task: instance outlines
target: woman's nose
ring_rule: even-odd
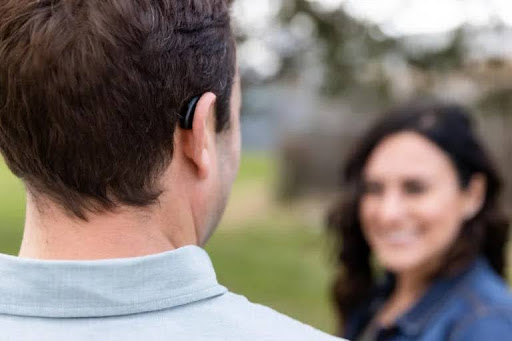
[[[379,211],[379,217],[382,223],[386,224],[393,224],[400,220],[404,216],[405,212],[405,207],[404,198],[400,195],[399,191],[392,190],[385,193],[381,200]]]

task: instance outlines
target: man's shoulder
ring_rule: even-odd
[[[171,339],[193,341],[280,341],[284,340],[303,341],[335,341],[340,339],[322,332],[264,306],[252,303],[242,296],[227,292],[216,296],[165,309],[127,315],[87,318],[68,318],[64,319],[6,315],[0,314],[0,326],[5,339],[35,341],[66,340],[69,335],[73,335],[73,340],[109,339],[114,340],[133,341],[142,339],[156,341]]]
[[[303,340],[334,341],[340,339],[325,333],[305,324],[293,319],[270,308],[262,305],[253,303],[243,296],[228,292],[215,298],[205,305],[210,307],[206,309],[215,312],[216,318],[223,325],[229,329],[228,333],[243,335],[245,340]]]

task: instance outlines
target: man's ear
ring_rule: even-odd
[[[186,129],[180,128],[183,138],[183,150],[185,155],[195,166],[198,172],[198,176],[202,179],[207,178],[210,170],[212,158],[215,156],[215,135],[215,111],[216,95],[210,92],[208,92],[199,97],[193,113],[191,129]]]
[[[487,190],[487,181],[486,177],[482,174],[476,174],[472,176],[472,177],[468,186],[466,190],[466,199],[464,211],[465,211],[465,219],[469,220],[476,216],[482,208],[484,204]]]

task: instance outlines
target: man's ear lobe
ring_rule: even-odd
[[[196,101],[195,108],[192,115],[186,119],[190,122],[185,128],[180,122],[180,127],[184,136],[184,152],[186,157],[195,165],[198,172],[198,176],[203,179],[208,177],[211,165],[211,161],[215,146],[211,138],[215,133],[215,111],[216,95],[208,91],[197,99],[193,99],[189,105]]]

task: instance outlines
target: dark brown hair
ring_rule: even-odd
[[[235,46],[230,28],[229,0],[5,0],[0,2],[0,149],[10,169],[27,184],[28,188],[38,194],[44,194],[77,216],[85,219],[84,212],[112,209],[119,205],[145,206],[155,202],[161,192],[157,185],[160,174],[170,163],[173,152],[173,136],[180,109],[192,97],[212,90],[217,96],[217,132],[227,128],[230,114],[229,107],[232,84],[235,72]]]
[[[457,239],[446,255],[442,267],[433,277],[438,277],[455,273],[463,269],[478,255],[483,255],[497,273],[503,276],[505,268],[505,248],[508,238],[509,222],[499,205],[499,198],[502,187],[502,183],[495,167],[473,131],[473,123],[465,109],[456,105],[435,104],[403,106],[388,113],[366,133],[346,163],[343,171],[344,189],[341,201],[335,205],[329,216],[329,230],[334,235],[336,258],[339,265],[339,271],[333,287],[335,303],[341,319],[341,327],[350,313],[367,299],[376,284],[376,269],[371,263],[371,250],[362,233],[359,218],[359,203],[362,192],[363,178],[363,170],[372,152],[379,143],[389,136],[404,131],[416,132],[434,143],[449,156],[456,168],[461,188],[466,188],[474,174],[484,174],[487,180],[487,189],[483,206],[476,216],[465,222]]]

